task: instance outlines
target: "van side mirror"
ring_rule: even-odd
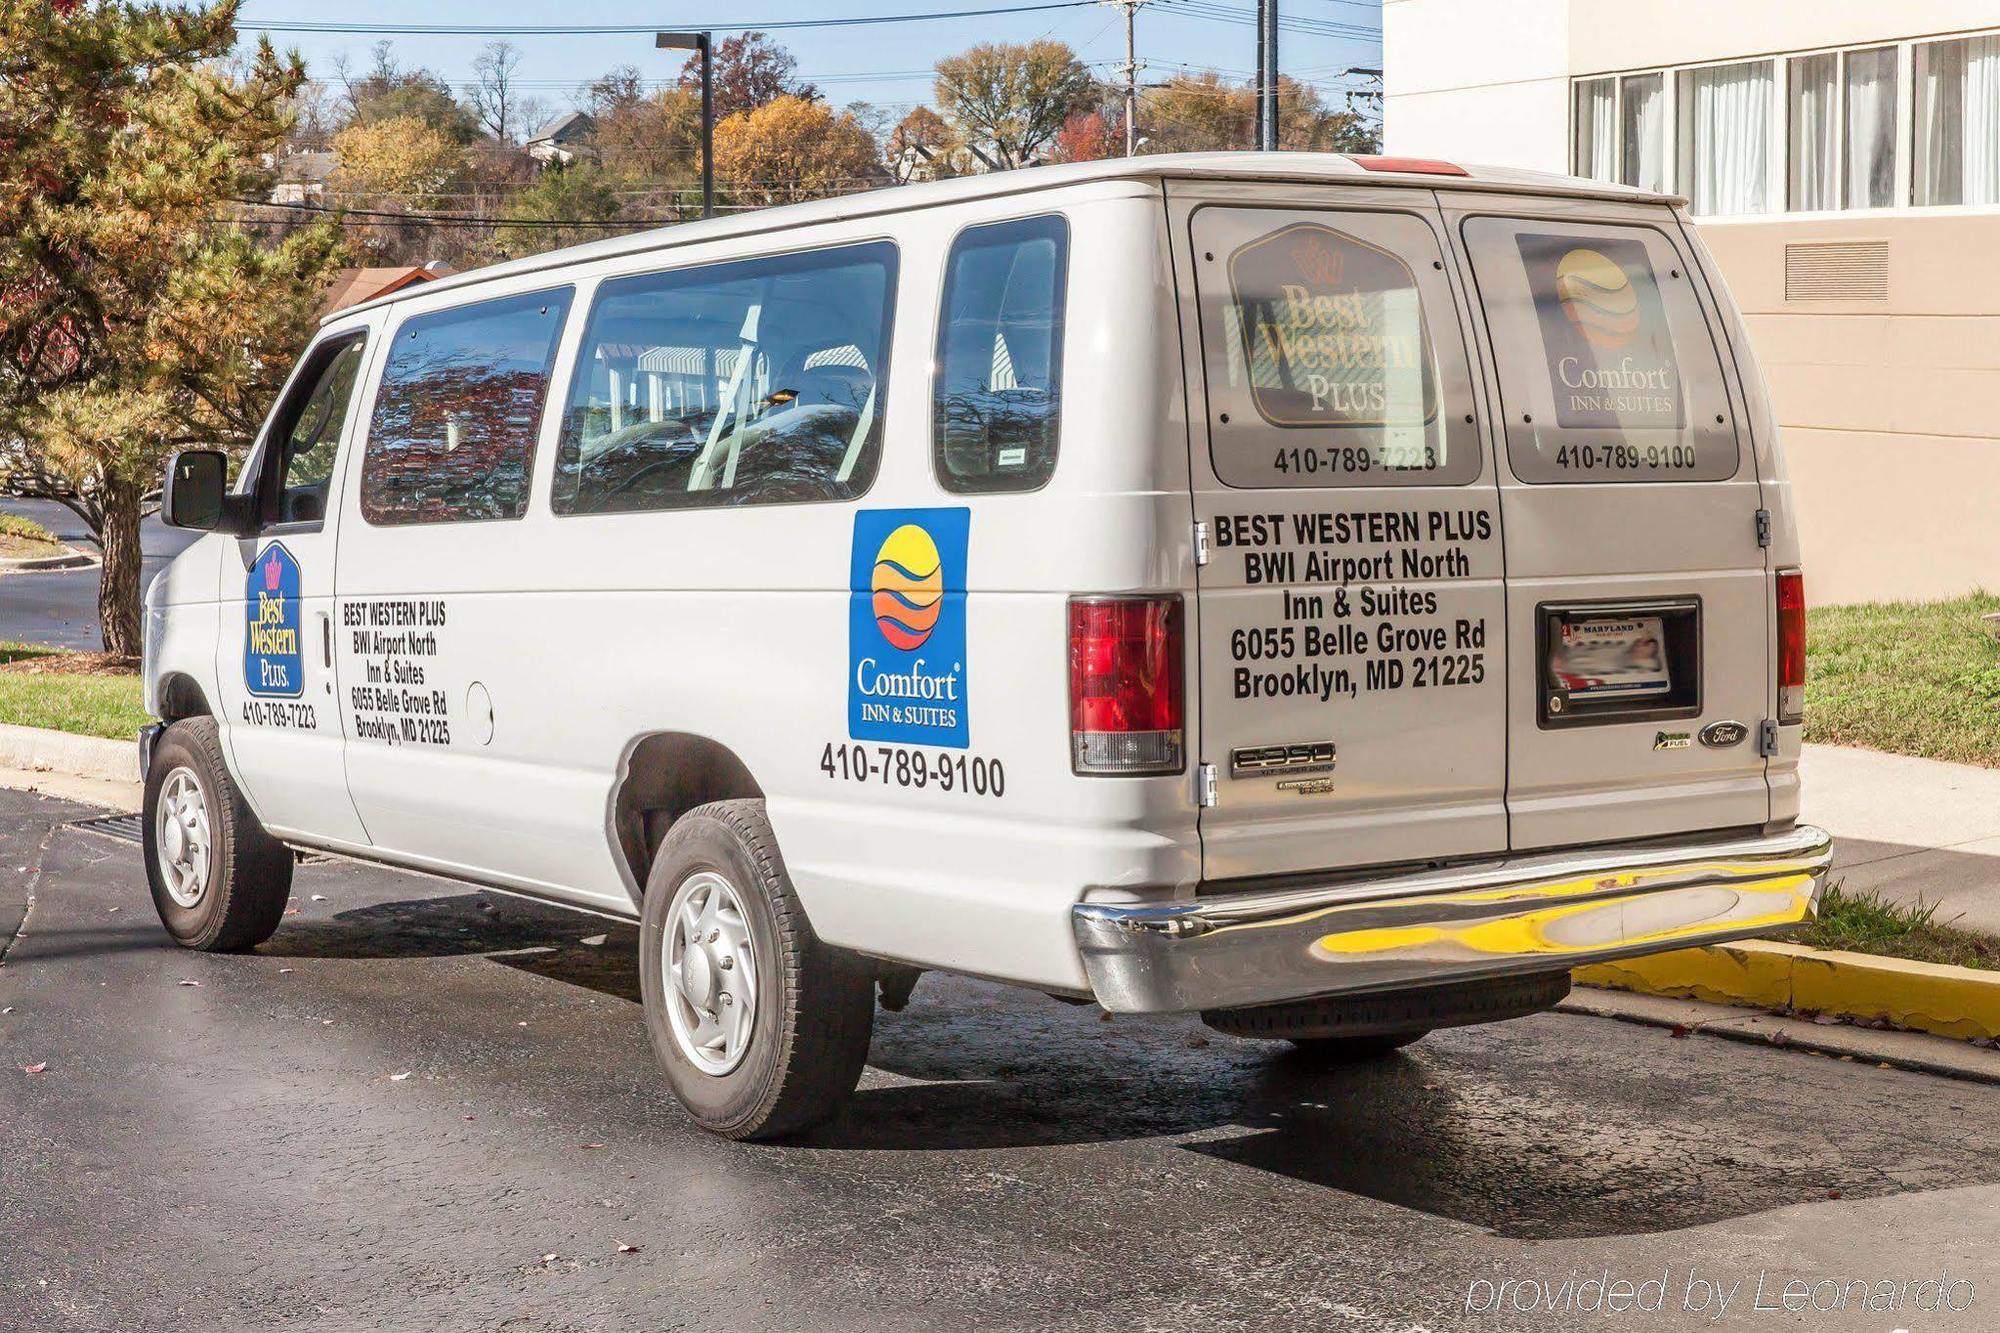
[[[182,450],[173,455],[167,466],[160,510],[161,520],[169,526],[200,531],[211,531],[221,526],[225,507],[226,461],[223,452],[212,450]]]

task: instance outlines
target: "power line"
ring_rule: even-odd
[[[652,34],[657,28],[657,23],[637,24],[579,25],[370,23],[280,19],[265,21],[239,21],[238,27],[273,32],[374,35],[556,36]],[[704,24],[714,31],[774,31],[849,26],[863,26],[1053,11],[1093,6],[1097,0],[1049,0],[1043,3],[1019,4],[992,8],[894,14]]]

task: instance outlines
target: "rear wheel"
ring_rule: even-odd
[[[859,957],[825,945],[813,934],[783,864],[760,800],[733,800],[700,807],[677,820],[656,856],[646,891],[641,926],[641,977],[649,1035],[675,1095],[701,1126],[731,1139],[772,1139],[799,1132],[835,1115],[850,1096],[863,1070],[872,1028],[875,970]]]
[[[290,896],[294,854],[264,830],[226,770],[214,719],[200,716],[175,723],[163,733],[155,748],[145,788],[142,820],[145,865],[156,909],[169,934],[184,947],[211,952],[241,951],[262,943],[276,931]]]

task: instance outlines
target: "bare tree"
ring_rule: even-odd
[[[469,98],[483,128],[501,143],[511,145],[534,126],[524,123],[522,100],[515,76],[523,55],[510,41],[495,41],[487,45],[473,63],[476,81],[469,91]]]

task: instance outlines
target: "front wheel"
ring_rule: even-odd
[[[800,1132],[837,1114],[859,1081],[868,1049],[874,1008],[874,970],[853,954],[828,947],[814,935],[791,884],[760,800],[732,800],[699,807],[676,821],[655,858],[645,894],[640,935],[642,989],[649,1037],[677,1098],[703,1128],[732,1139],[773,1139]]]
[[[289,898],[294,862],[292,851],[266,833],[226,770],[214,719],[199,716],[172,724],[158,740],[145,787],[142,819],[144,859],[155,908],[169,934],[182,946],[211,953],[246,950],[270,938],[280,923]]]

